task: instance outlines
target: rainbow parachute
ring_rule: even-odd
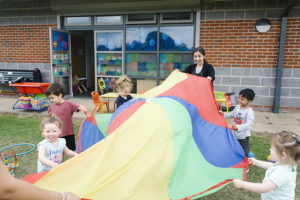
[[[227,126],[226,121],[218,112],[218,106],[215,100],[212,85],[208,79],[178,72],[173,72],[161,85],[145,93],[142,97],[128,102],[120,107],[111,118],[106,137],[97,143],[80,154],[48,172],[41,175],[35,183],[38,187],[59,191],[71,191],[86,199],[119,200],[158,200],[181,199],[195,199],[213,193],[227,184],[234,178],[242,179],[248,166],[241,147]],[[97,127],[97,122],[92,119],[92,123]]]

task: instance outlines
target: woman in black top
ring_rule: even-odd
[[[205,51],[201,46],[196,48],[193,51],[193,57],[195,64],[192,64],[187,67],[183,72],[199,76],[204,77],[205,77],[213,82],[215,79],[215,72],[213,66],[210,64],[208,64],[205,58]]]

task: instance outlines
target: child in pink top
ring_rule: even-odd
[[[52,104],[50,106],[48,110],[48,113],[53,113],[58,117],[59,117],[63,124],[62,131],[59,137],[67,139],[66,140],[66,144],[68,148],[74,151],[76,148],[75,142],[74,129],[72,119],[73,113],[76,112],[80,111],[85,112],[87,111],[85,107],[81,105],[79,105],[71,101],[67,101],[63,99],[64,93],[62,85],[58,83],[54,83],[50,85],[46,91],[46,94],[49,98]]]

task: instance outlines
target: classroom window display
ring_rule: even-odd
[[[100,75],[111,75],[118,76],[122,74],[122,54],[120,53],[97,53],[97,74]]]
[[[70,72],[69,60],[70,56],[69,55],[69,51],[54,50],[52,53],[52,57],[53,71],[53,75],[57,76],[58,75],[68,75]]]
[[[165,78],[175,69],[182,71],[188,66],[192,63],[192,55],[190,54],[172,54],[168,53],[170,54],[161,54],[159,55],[160,67],[160,78]]]
[[[125,27],[118,30],[96,31],[95,38],[95,44],[96,50],[95,54],[96,70],[96,78],[115,78],[125,72],[125,74],[132,78],[137,78],[164,79],[175,69],[184,70],[189,64],[193,63],[192,58],[192,52],[194,45],[194,24],[171,24],[173,25],[161,24],[160,26],[153,24],[146,25],[142,24],[138,25],[130,24],[132,25],[125,24]]]
[[[157,65],[156,61],[157,57],[156,54],[145,54],[131,53],[127,53],[126,56],[126,73],[128,76],[135,77],[150,77],[152,78],[157,76]]]
[[[57,76],[60,75],[68,75],[70,72],[70,65],[69,67],[70,59],[69,47],[68,42],[69,42],[68,37],[68,33],[62,32],[52,31],[53,42],[52,45],[52,61],[53,71],[53,75]]]

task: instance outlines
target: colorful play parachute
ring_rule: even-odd
[[[226,121],[218,112],[218,106],[214,96],[212,85],[208,79],[178,72],[173,72],[161,85],[147,92],[140,98],[130,101],[118,108],[111,118],[106,137],[77,156],[44,174],[33,184],[43,188],[59,191],[71,191],[86,199],[109,200],[158,200],[181,199],[193,199],[213,193],[227,184],[234,178],[242,179],[248,166],[241,147],[227,126]]]
[[[79,130],[77,143],[76,150],[77,153],[81,153],[87,149],[103,139],[107,136],[108,126],[112,116],[112,114],[98,114],[94,115],[93,112],[91,115],[87,116],[85,120],[83,122]]]

